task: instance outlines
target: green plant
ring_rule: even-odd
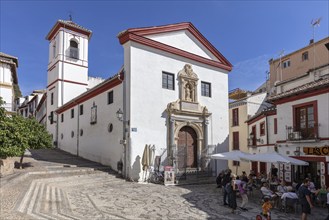
[[[45,127],[37,122],[34,118],[24,118],[19,115],[7,116],[3,107],[0,107],[0,158],[4,158],[14,156],[21,156],[20,165],[21,167],[25,151],[28,149],[35,149],[50,148],[52,145],[52,140],[51,136],[47,131]],[[0,96],[0,106],[4,103]]]

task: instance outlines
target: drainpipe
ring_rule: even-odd
[[[79,156],[79,135],[80,137],[79,129],[80,131],[79,126],[79,122],[80,110],[80,106],[78,103],[77,108],[78,106],[77,115],[77,156]]]
[[[60,115],[56,114],[57,117],[56,118],[57,122],[56,120],[56,144],[55,148],[59,148],[58,144],[59,145],[58,137],[59,129],[59,116]],[[55,111],[54,112],[55,114]]]
[[[121,74],[118,75],[118,79],[122,82],[123,106],[122,105],[123,110],[123,122],[122,120],[123,126],[123,138],[124,156],[123,155],[124,162],[123,160],[124,166],[124,170],[123,176],[126,178],[128,178],[128,164],[130,160],[130,158],[128,146],[128,141],[126,138],[126,129],[127,125],[126,114],[126,99],[125,88],[126,76],[124,75],[125,71],[123,69],[123,73],[122,73],[124,78],[123,79],[119,78],[121,77]]]

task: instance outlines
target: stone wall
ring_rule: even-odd
[[[6,175],[11,174],[14,172],[14,162],[15,162],[12,158],[9,158],[5,159],[0,159],[0,177],[2,177]]]

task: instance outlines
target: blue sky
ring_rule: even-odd
[[[278,58],[280,50],[284,49],[286,54],[307,45],[312,37],[311,19],[322,17],[320,26],[315,29],[315,40],[323,39],[329,35],[328,13],[329,9],[329,1],[197,1],[127,1],[123,0],[119,1],[24,1],[0,0],[0,51],[19,58],[18,79],[23,95],[27,95],[35,89],[42,89],[46,87],[47,81],[48,41],[44,38],[58,19],[68,20],[71,12],[73,21],[93,31],[93,35],[89,44],[89,75],[107,78],[117,72],[123,63],[123,49],[116,36],[119,32],[128,28],[153,26],[184,22],[192,22],[201,33],[234,65],[234,69],[229,75],[229,89],[240,88],[250,90],[256,89],[264,81],[270,58]]]

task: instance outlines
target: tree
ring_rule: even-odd
[[[4,158],[14,156],[21,156],[20,163],[20,167],[22,167],[23,158],[25,153],[26,149],[35,149],[50,148],[52,145],[52,140],[51,136],[47,131],[45,127],[37,122],[34,118],[24,118],[20,115],[6,116],[4,108],[0,107],[0,153],[0,158]],[[3,104],[1,97],[0,98],[0,106]]]
[[[14,92],[14,97],[15,99],[23,96],[22,95],[20,88],[18,84],[13,84]]]

